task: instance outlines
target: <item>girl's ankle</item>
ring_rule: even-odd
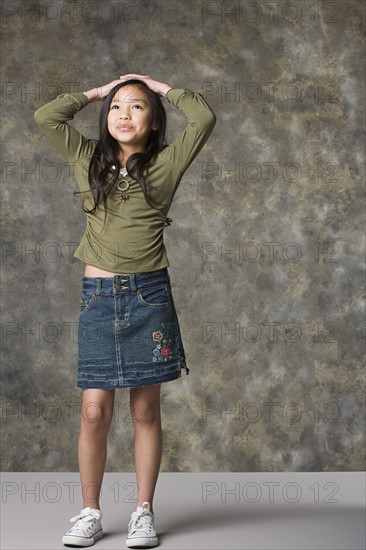
[[[96,510],[100,510],[100,506],[99,504],[97,505],[93,504],[93,505],[88,504],[84,504],[83,507],[84,508],[90,507],[91,508]]]

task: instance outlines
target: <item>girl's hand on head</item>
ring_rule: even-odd
[[[102,99],[106,97],[112,88],[116,87],[115,86],[123,81],[122,79],[116,79],[105,85],[96,88],[97,92],[97,99]]]
[[[131,79],[138,79],[142,81],[153,91],[159,95],[165,96],[167,90],[171,88],[170,86],[165,83],[160,82],[154,79],[149,75],[143,75],[133,73],[120,76],[120,81],[125,81]]]
[[[165,96],[167,92],[171,87],[168,84],[160,82],[154,79],[150,75],[130,74],[121,75],[121,77],[112,81],[107,84],[84,93],[91,101],[100,100],[104,99],[108,94],[110,90],[120,83],[132,79],[136,79],[140,80],[145,83],[148,87],[160,96]]]
[[[108,94],[112,88],[122,81],[120,80],[115,80],[105,85],[100,87],[96,87],[90,90],[81,93],[83,93],[87,98],[88,96],[89,101],[92,102],[104,99]]]

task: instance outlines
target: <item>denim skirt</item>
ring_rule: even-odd
[[[78,366],[77,387],[107,389],[146,386],[170,381],[181,377],[181,368],[189,375],[177,314],[173,299],[168,268],[163,268],[152,272],[143,272],[126,275],[116,275],[112,277],[83,277],[80,305],[78,332]]]

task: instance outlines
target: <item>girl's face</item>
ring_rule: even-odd
[[[109,133],[118,141],[123,152],[126,152],[128,156],[134,152],[141,152],[145,150],[145,147],[150,131],[157,128],[156,124],[152,126],[152,109],[144,92],[140,90],[138,86],[132,85],[128,85],[119,89],[114,96],[111,102],[107,120]]]

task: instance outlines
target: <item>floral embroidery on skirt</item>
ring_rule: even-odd
[[[168,361],[173,354],[172,350],[170,348],[171,339],[164,337],[164,332],[165,324],[161,322],[160,327],[160,331],[154,332],[153,333],[152,337],[155,342],[158,342],[153,350],[153,362],[161,361],[160,362],[164,361]]]

